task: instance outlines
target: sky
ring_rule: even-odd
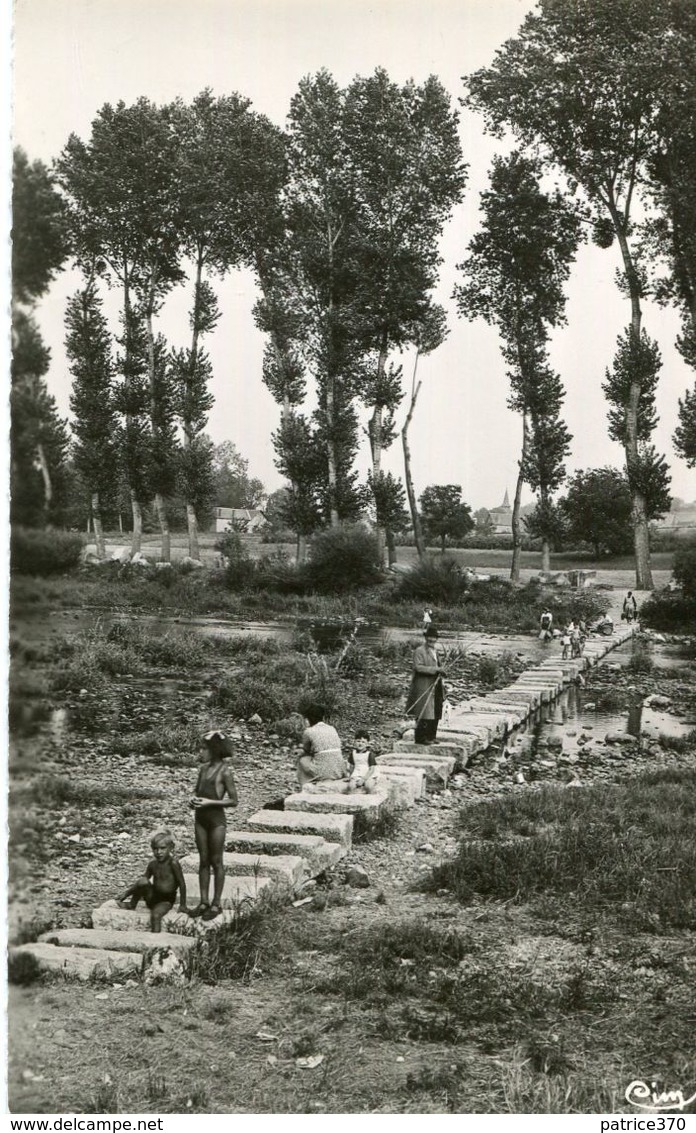
[[[282,126],[299,80],[325,66],[342,86],[380,66],[397,82],[437,75],[455,102],[463,93],[462,76],[491,62],[496,49],[515,33],[532,5],[528,0],[113,0],[16,0],[14,12],[13,139],[31,158],[50,163],[59,154],[72,131],[87,140],[93,118],[104,102],[133,102],[142,95],[159,104],[179,96],[188,101],[206,86],[218,96],[236,91],[250,98],[255,109]],[[452,295],[466,247],[479,224],[479,195],[486,186],[491,160],[502,144],[485,135],[479,115],[461,111],[461,142],[470,173],[465,198],[443,234],[441,279],[436,298],[448,309],[450,334],[439,350],[418,362],[422,387],[410,434],[416,493],[433,483],[457,483],[473,508],[497,506],[515,485],[521,438],[521,420],[507,408],[508,386],[496,329],[458,317]],[[565,418],[574,439],[567,471],[604,465],[623,466],[623,450],[606,436],[607,407],[601,388],[618,336],[629,320],[628,302],[615,287],[618,250],[581,247],[568,287],[567,323],[552,339],[551,359],[566,387]],[[270,492],[281,485],[270,440],[279,410],[260,379],[264,340],[251,320],[256,291],[251,273],[234,272],[218,287],[222,318],[207,344],[214,368],[214,401],[208,431],[214,442],[231,440]],[[664,361],[656,404],[660,419],[654,442],[671,464],[673,496],[696,499],[696,473],[675,457],[671,440],[677,420],[677,401],[694,379],[673,346],[680,325],[676,312],[645,303],[644,327],[660,344]],[[70,380],[63,346],[65,301],[79,285],[79,277],[70,269],[59,276],[38,308],[37,319],[53,357],[47,381],[62,414],[68,415]],[[183,346],[188,338],[187,292],[169,298],[157,326],[174,345]],[[384,469],[403,475],[402,449],[398,439],[385,456]],[[365,474],[369,464],[367,436],[363,437],[357,467]],[[404,384],[410,386],[413,353],[403,355]],[[396,420],[400,429],[406,410],[405,404]]]

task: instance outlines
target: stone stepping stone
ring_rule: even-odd
[[[455,761],[459,759],[461,745],[453,741],[443,741],[437,740],[431,744],[417,744],[413,741],[407,740],[398,740],[393,745],[393,753],[405,753],[430,757],[434,755],[438,757],[452,757]]]
[[[137,931],[148,932],[150,925],[149,912],[142,902],[136,910],[121,909],[114,899],[109,899],[92,912],[92,923],[94,929],[121,931]],[[177,906],[163,918],[162,924],[164,933],[179,934],[192,937],[195,933],[195,923],[188,915],[178,912]],[[198,887],[196,878],[195,886],[187,897],[191,904],[195,904]]]
[[[380,775],[380,789],[382,793],[386,793],[392,807],[401,809],[413,806],[416,798],[420,797],[420,786],[416,786],[412,781],[404,777],[391,775],[388,769],[383,769]]]
[[[228,852],[222,856],[227,875],[253,877],[267,877],[284,883],[295,889],[309,876],[305,860],[299,856],[255,854],[250,853]],[[188,874],[199,870],[199,858],[196,853],[181,858],[182,869]]]
[[[158,934],[152,932],[87,929],[61,929],[50,931],[41,935],[39,941],[67,948],[83,948],[146,954],[154,949],[169,948],[180,959],[184,959],[196,942],[195,937],[163,932]]]
[[[310,876],[315,876],[336,864],[346,854],[339,843],[328,841],[319,835],[310,835],[274,833],[233,832],[228,832],[226,839],[226,850],[242,854],[276,855],[283,856],[288,855],[300,857],[305,861]]]
[[[413,767],[424,771],[428,783],[435,786],[441,786],[445,784],[454,770],[454,763],[453,759],[427,758],[422,756],[405,753],[391,753],[380,757],[380,766],[385,768],[393,766],[406,768]]]
[[[296,811],[282,811],[260,810],[247,820],[247,825],[252,832],[272,833],[305,834],[319,836],[330,842],[337,843],[347,850],[351,848],[353,819],[351,814],[308,814]]]
[[[513,687],[502,690],[507,701],[514,702],[521,702],[527,705],[530,711],[537,707],[541,701],[541,696],[539,692],[529,688]]]
[[[258,899],[263,891],[274,886],[275,878],[261,876],[235,875],[227,874],[225,878],[221,904],[223,909],[237,910],[245,906],[253,905]],[[197,901],[198,887],[198,876],[184,873],[184,877],[186,882],[187,894],[191,894],[191,902]],[[211,895],[213,881],[211,876]]]
[[[45,942],[37,942],[19,946],[11,950],[11,956],[28,955],[33,956],[40,971],[49,972],[57,972],[82,980],[87,980],[93,977],[127,977],[137,975],[141,972],[143,965],[143,955],[139,953],[99,948],[63,947]]]
[[[399,779],[408,782],[413,793],[413,800],[426,797],[426,775],[425,770],[419,767],[412,766],[406,767],[394,764],[380,768],[380,775],[389,780]]]
[[[285,811],[298,811],[353,815],[361,813],[375,819],[383,812],[389,802],[389,796],[385,793],[364,794],[354,793],[347,794],[335,793],[307,793],[301,792],[285,797]]]

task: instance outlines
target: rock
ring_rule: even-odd
[[[80,554],[80,560],[83,564],[90,565],[94,565],[98,564],[102,561],[99,556],[97,547],[93,544],[89,544],[84,546]]]
[[[643,703],[648,707],[658,709],[664,709],[670,707],[672,704],[672,699],[666,696],[654,694],[655,695],[648,696]]]
[[[358,865],[352,865],[346,874],[346,883],[352,887],[359,888],[366,888],[370,886],[370,881],[367,873],[365,869]]]
[[[427,842],[422,844],[417,847],[417,852],[429,854],[434,852],[434,847],[431,843]]]
[[[613,745],[632,745],[636,743],[636,738],[631,734],[623,732],[608,732],[605,736],[605,743]]]
[[[260,725],[264,722],[261,717],[258,713],[254,713],[251,717],[249,717],[247,722],[254,725]]]
[[[173,950],[164,948],[153,953],[144,973],[144,982],[148,985],[154,985],[162,983],[173,983],[182,984],[185,980],[185,969]]]
[[[201,560],[195,559],[187,555],[181,559],[180,565],[187,567],[191,569],[203,569],[203,564]]]
[[[112,561],[123,563],[129,562],[131,559],[131,554],[129,548],[124,546],[118,547],[119,546],[113,548],[110,556]]]
[[[172,564],[169,562],[156,561],[154,565],[156,570],[172,570]]]
[[[596,710],[596,706],[594,702],[590,702],[584,705],[584,710],[587,711],[594,711]]]

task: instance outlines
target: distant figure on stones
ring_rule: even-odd
[[[353,751],[348,755],[348,766],[349,774],[347,788],[349,792],[362,788],[366,793],[372,793],[377,790],[379,781],[379,773],[374,752],[371,750],[369,733],[364,729],[358,729],[355,734]]]
[[[425,631],[431,626],[432,622],[432,608],[426,607],[423,614],[422,625],[423,630]]]
[[[425,642],[415,649],[413,661],[413,674],[405,708],[406,714],[416,718],[415,742],[421,744],[431,744],[436,738],[438,723],[442,716],[444,697],[443,673],[438,661],[435,644],[438,638],[437,630],[431,625],[425,632]]]
[[[297,764],[297,779],[301,789],[316,792],[346,791],[346,784],[344,779],[345,767],[340,738],[335,728],[324,720],[326,710],[322,704],[312,703],[306,707],[305,714],[307,726],[302,736],[302,751]]]
[[[572,621],[564,631],[561,638],[562,654],[562,659],[564,660],[569,659],[571,647],[572,633],[575,628]]]
[[[226,808],[238,806],[237,790],[233,773],[227,759],[234,752],[229,739],[220,730],[212,730],[202,738],[202,747],[206,757],[199,770],[195,791],[190,803],[195,815],[195,838],[199,856],[199,882],[200,890],[199,903],[191,912],[191,916],[200,916],[204,921],[212,920],[221,914],[225,872],[223,857],[226,829]],[[214,876],[214,886],[212,904],[209,897],[211,868]]]
[[[630,623],[637,618],[637,605],[635,597],[631,591],[629,591],[624,600],[622,610],[622,618],[628,623]]]
[[[553,615],[548,609],[541,614],[540,621],[540,628],[539,639],[546,642],[552,639],[553,635]]]
[[[167,829],[159,832],[152,838],[151,845],[154,856],[147,866],[144,874],[116,900],[120,908],[135,909],[140,900],[144,901],[150,912],[150,926],[153,933],[161,933],[162,919],[172,909],[178,892],[179,896],[179,911],[186,913],[186,888],[183,874],[179,861],[173,855],[175,843],[171,834]]]
[[[571,658],[576,659],[581,657],[584,646],[584,638],[579,624],[573,624],[570,632]]]

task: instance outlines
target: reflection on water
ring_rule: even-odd
[[[609,732],[626,732],[637,738],[656,739],[662,734],[674,737],[684,736],[692,732],[693,724],[664,711],[650,708],[644,705],[642,697],[637,694],[624,711],[596,711],[589,691],[574,685],[569,685],[553,703],[542,705],[540,710],[523,725],[519,732],[532,734],[536,743],[542,740],[561,741],[565,747],[572,746],[567,742],[582,734],[600,740]]]

